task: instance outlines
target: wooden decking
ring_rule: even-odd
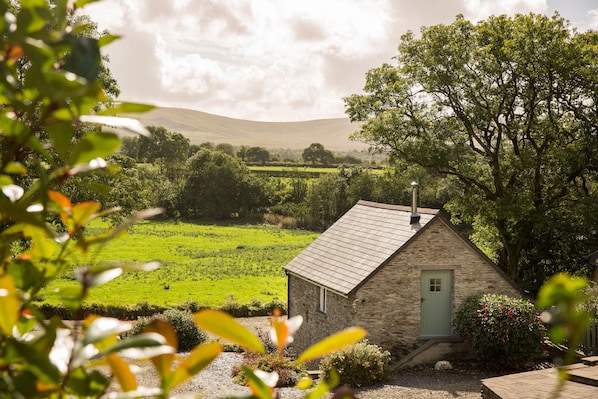
[[[559,396],[554,396],[558,383],[557,369],[553,368],[514,374],[482,380],[482,399],[536,399],[559,398],[575,399],[598,398],[598,357],[582,359],[583,363],[578,363],[567,367],[569,379],[562,385]]]

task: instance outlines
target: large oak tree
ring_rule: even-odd
[[[473,24],[459,15],[452,24],[423,27],[419,36],[409,32],[401,38],[395,62],[368,71],[363,94],[355,94],[345,99],[346,111],[352,121],[362,122],[361,129],[353,136],[379,149],[388,150],[401,161],[422,166],[447,178],[452,188],[450,201],[446,205],[453,218],[470,223],[475,231],[473,236],[510,276],[533,290],[550,273],[559,269],[576,268],[583,264],[582,256],[596,244],[596,194],[595,181],[598,151],[598,33],[590,31],[581,33],[556,14],[552,17],[529,14],[512,17],[498,16]]]

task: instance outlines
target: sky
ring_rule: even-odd
[[[492,15],[526,13],[530,12],[551,15],[556,11],[579,30],[598,29],[598,0],[163,0],[102,0],[84,7],[83,11],[98,23],[98,28],[123,37],[102,49],[110,58],[109,67],[121,90],[119,100],[148,103],[159,106],[186,108],[239,119],[283,122],[346,117],[343,98],[362,92],[367,71],[393,60],[401,36],[409,30],[419,33],[420,27],[453,22],[457,13],[472,21],[478,21]]]

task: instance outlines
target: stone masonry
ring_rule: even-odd
[[[453,296],[452,311],[453,315],[465,298],[473,294],[494,293],[520,297],[520,292],[487,259],[441,217],[436,217],[421,232],[408,242],[364,281],[355,291],[346,297],[329,291],[327,313],[319,312],[319,286],[300,277],[289,274],[289,316],[300,314],[304,317],[304,323],[296,336],[294,346],[299,352],[319,340],[349,326],[359,326],[367,329],[369,341],[388,349],[399,347],[414,347],[420,339],[420,283],[422,270],[451,270],[453,274]]]

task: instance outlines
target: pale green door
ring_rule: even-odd
[[[451,270],[422,270],[421,279],[421,310],[420,333],[421,337],[442,337],[451,336],[451,322],[452,300],[453,285],[452,278],[453,274]]]

